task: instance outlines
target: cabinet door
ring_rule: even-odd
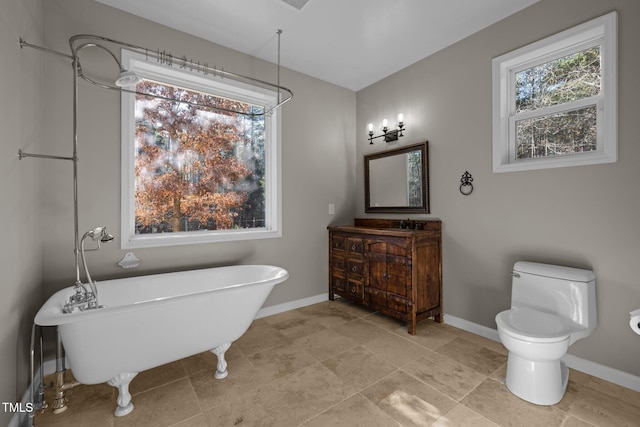
[[[408,259],[404,257],[399,257],[391,255],[386,255],[386,272],[388,285],[387,287],[387,291],[400,296],[406,297],[410,297],[410,287],[411,271]]]
[[[408,258],[372,252],[367,254],[368,280],[365,294],[369,305],[387,308],[402,313],[407,313],[411,294],[411,266]]]
[[[388,286],[386,254],[371,252],[366,255],[368,271],[368,281],[367,285],[381,291],[386,292]]]

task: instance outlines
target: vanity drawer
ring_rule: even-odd
[[[345,293],[347,288],[346,286],[347,282],[344,276],[336,275],[338,274],[333,274],[331,277],[331,283],[333,290],[333,291]]]
[[[345,236],[341,234],[333,234],[331,238],[331,249],[336,250],[345,250],[346,246],[346,236]]]
[[[345,259],[344,255],[336,254],[335,253],[331,255],[331,267],[333,270],[337,270],[344,271],[346,263],[345,264]]]
[[[347,295],[358,300],[362,300],[363,296],[363,284],[362,280],[349,278],[346,291]]]
[[[364,242],[362,238],[352,237],[348,237],[347,240],[347,250],[352,253],[354,253],[363,254],[364,250]]]
[[[347,272],[350,274],[356,274],[361,276],[363,275],[364,267],[364,263],[362,258],[348,258],[347,261]]]

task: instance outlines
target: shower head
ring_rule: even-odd
[[[85,237],[90,237],[93,241],[108,242],[114,239],[114,236],[108,233],[106,227],[105,226],[101,227],[98,227],[85,233]]]
[[[115,85],[119,87],[130,87],[135,85],[142,80],[141,78],[132,71],[129,71],[122,68],[119,78],[115,81]]]
[[[114,236],[106,232],[106,228],[100,238],[101,243],[102,242],[108,242],[113,240],[114,238]]]

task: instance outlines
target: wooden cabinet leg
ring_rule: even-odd
[[[409,321],[407,324],[408,329],[408,333],[411,335],[416,335],[416,324],[415,320],[413,321]]]

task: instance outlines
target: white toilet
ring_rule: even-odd
[[[507,369],[506,386],[514,394],[522,399],[538,405],[553,405],[561,400],[566,390],[568,379],[568,369],[560,360],[575,341],[589,335],[597,323],[595,292],[595,274],[591,271],[552,265],[520,261],[514,265],[512,286],[511,309],[500,313],[495,317],[500,340],[509,352]]]

